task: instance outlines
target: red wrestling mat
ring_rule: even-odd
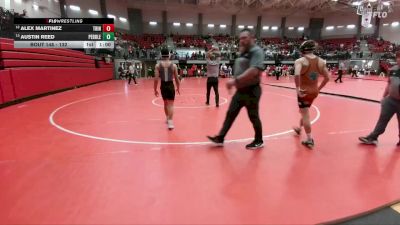
[[[262,151],[248,151],[244,149],[254,133],[243,109],[227,138],[228,142],[224,148],[216,148],[207,143],[205,136],[215,134],[221,127],[228,105],[223,103],[220,108],[204,107],[205,79],[192,78],[183,81],[181,95],[176,99],[175,130],[167,131],[160,99],[153,97],[152,80],[139,80],[139,85],[126,86],[125,81],[111,81],[34,100],[0,110],[1,127],[0,158],[0,224],[305,224],[322,223],[360,214],[400,199],[400,164],[400,152],[395,145],[397,141],[397,121],[392,121],[377,148],[359,145],[357,137],[367,133],[374,126],[379,113],[379,104],[331,96],[320,96],[311,112],[314,123],[315,150],[311,151],[301,146],[299,138],[293,136],[289,129],[299,120],[297,105],[293,90],[264,86],[261,107],[261,113],[266,145]],[[222,79],[220,83],[221,97],[230,100]],[[364,90],[381,92],[368,87]]]

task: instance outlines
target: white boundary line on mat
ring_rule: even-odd
[[[54,117],[56,113],[65,108],[72,105],[83,102],[89,101],[95,99],[109,96],[113,95],[124,94],[123,92],[119,93],[114,93],[86,98],[71,102],[63,105],[57,108],[50,114],[49,119],[50,124],[60,130],[67,133],[78,136],[97,140],[121,143],[137,144],[152,145],[204,145],[212,143],[207,141],[201,142],[154,142],[144,141],[130,140],[118,139],[103,137],[96,136],[77,132],[63,127],[55,122]],[[288,134],[293,132],[293,129],[288,130],[263,136],[264,139],[283,135]],[[225,143],[240,142],[250,141],[253,140],[253,136],[249,138],[246,138],[229,140],[225,140]],[[319,120],[321,114],[319,108],[313,104],[312,107],[316,110],[317,114],[315,118],[311,122],[312,125]],[[271,92],[271,94],[282,96],[288,98],[293,98],[295,97],[285,95],[277,94]]]

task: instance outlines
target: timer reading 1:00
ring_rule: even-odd
[[[98,42],[98,45],[101,47],[111,47],[109,48],[113,47],[112,44],[114,43],[110,42]]]

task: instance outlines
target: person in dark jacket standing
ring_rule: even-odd
[[[374,130],[368,135],[363,137],[359,137],[359,139],[362,143],[370,145],[376,145],[378,142],[378,137],[385,132],[387,125],[395,113],[399,123],[399,134],[400,132],[400,50],[396,55],[397,64],[389,70],[389,78],[388,83],[385,89],[381,103],[381,111],[380,116]],[[397,144],[397,146],[400,146],[400,140]]]
[[[236,86],[236,92],[232,98],[223,126],[218,135],[214,136],[208,136],[209,140],[216,144],[221,145],[223,144],[225,137],[239,113],[242,107],[246,107],[250,121],[252,122],[255,133],[255,137],[254,141],[246,146],[247,149],[255,150],[263,147],[262,123],[259,117],[259,103],[262,92],[260,85],[260,76],[264,68],[264,52],[260,47],[256,45],[254,36],[249,29],[245,29],[240,32],[240,45],[239,49],[240,53],[240,57],[235,60],[234,69],[234,74],[235,78],[228,81],[226,84],[228,90],[229,90]]]

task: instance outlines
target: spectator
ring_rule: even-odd
[[[125,79],[126,77],[126,75],[124,67],[122,62],[121,62],[119,67],[118,68],[119,78],[121,79]]]
[[[187,66],[185,66],[185,68],[183,70],[183,77],[187,77],[188,73]]]

